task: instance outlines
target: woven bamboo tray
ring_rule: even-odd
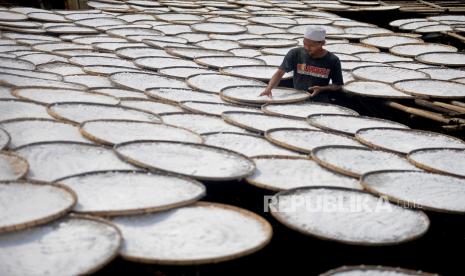
[[[403,206],[408,206],[411,208],[422,209],[437,212],[459,214],[465,213],[465,207],[464,203],[461,199],[465,193],[464,185],[465,181],[463,178],[459,178],[419,171],[388,171],[378,171],[365,174],[361,177],[360,182],[366,191],[376,195],[387,199],[395,204],[399,204]]]
[[[244,155],[222,148],[193,143],[163,141],[151,140],[141,140],[117,144],[114,148],[117,155],[122,159],[137,166],[152,170],[158,170],[175,173],[195,178],[201,180],[220,181],[224,181],[243,178],[253,173],[255,169],[255,165],[249,158]],[[156,156],[149,154],[152,150],[159,151]]]
[[[330,186],[343,187],[357,189],[362,189],[357,180],[353,178],[345,176],[341,174],[335,173],[320,166],[312,160],[305,157],[276,155],[263,155],[252,157],[257,167],[256,172],[245,180],[250,184],[264,189],[278,192],[295,188],[309,186]]]
[[[25,177],[29,169],[29,165],[25,159],[12,152],[4,151],[0,151],[0,162],[2,170],[0,172],[0,181],[15,181]]]
[[[419,168],[429,171],[437,173],[441,173],[464,178],[465,174],[463,168],[465,157],[465,149],[459,148],[430,148],[426,149],[421,149],[410,151],[406,158],[413,164]]]
[[[112,146],[119,143],[143,139],[148,140],[162,140],[197,143],[202,143],[203,139],[199,134],[184,128],[164,124],[138,121],[124,120],[93,120],[89,121],[85,121],[80,125],[79,130],[82,136],[96,143],[104,145]],[[164,130],[166,133],[162,134]]]
[[[0,181],[1,194],[2,200],[5,204],[2,209],[2,216],[0,229],[0,233],[13,232],[29,228],[50,222],[67,214],[73,208],[77,201],[76,194],[70,189],[61,185],[43,182],[29,181]]]
[[[122,242],[121,233],[114,225],[105,220],[92,217],[73,215],[49,224],[18,232],[5,234],[0,237],[0,244],[3,248],[0,260],[0,273],[5,274],[24,275],[29,273],[32,268],[35,274],[45,274],[50,273],[55,275],[72,274],[91,274],[103,267],[116,257]],[[21,262],[21,266],[13,265]],[[26,252],[29,257],[24,259]]]
[[[455,137],[435,132],[410,129],[384,128],[368,128],[366,129],[361,129],[356,133],[355,138],[362,143],[372,148],[376,149],[385,150],[401,154],[407,154],[413,150],[425,148],[436,148],[440,147],[451,148],[465,148],[465,142]]]
[[[88,142],[89,141],[81,136],[77,127],[69,123],[61,122],[52,119],[36,118],[22,118],[18,119],[14,119],[0,122],[0,128],[3,128],[8,131],[10,138],[9,148],[14,150],[16,148],[28,144],[40,142],[55,141],[59,140],[62,141]]]
[[[192,204],[201,198],[206,195],[206,189],[203,184],[193,179],[172,174],[157,172],[149,173],[141,171],[117,170],[115,171],[101,171],[91,172],[65,177],[55,181],[68,187],[74,191],[78,198],[78,204],[74,207],[73,211],[78,213],[102,216],[117,216],[143,214],[163,211]],[[115,198],[120,198],[116,201],[115,202]]]
[[[135,167],[120,160],[110,148],[88,143],[84,143],[63,141],[55,141],[53,142],[45,142],[29,144],[15,149],[15,153],[27,160],[29,164],[29,172],[27,177],[32,180],[51,181],[68,176],[91,171],[104,170],[131,170]]]
[[[351,146],[325,146],[321,147],[318,147],[313,150],[311,156],[318,164],[333,171],[352,177],[358,178],[365,173],[381,170],[418,170],[416,167],[409,163],[407,159],[403,156],[388,152],[377,150],[372,150],[367,148]]]
[[[300,156],[300,154],[274,145],[269,142],[260,135],[252,134],[241,133],[231,132],[213,132],[211,133],[203,134],[204,139],[206,145],[210,145],[224,148],[241,153],[249,157],[260,155],[292,156]]]
[[[122,249],[120,253],[124,259],[137,262],[165,265],[189,265],[212,264],[230,260],[251,254],[265,247],[271,239],[272,229],[269,223],[259,216],[247,210],[232,206],[216,203],[200,202],[193,205],[161,213],[134,217],[120,217],[112,220],[122,231],[127,246]],[[163,244],[167,245],[164,250],[156,249]],[[218,237],[219,244],[215,241],[218,239],[211,240],[212,235]],[[168,232],[172,234],[167,236],[163,234]],[[232,241],[227,238],[234,237]]]
[[[380,246],[395,245],[418,239],[427,232],[430,222],[426,214],[421,211],[410,210],[387,202],[380,203],[381,199],[363,191],[351,189],[334,187],[326,187],[312,187],[298,188],[280,192],[272,198],[270,206],[272,215],[279,221],[286,226],[305,235],[309,235],[322,240],[328,240],[351,245],[372,246]],[[349,203],[361,199],[364,203],[365,208],[355,208]],[[379,225],[379,219],[385,222],[389,221],[389,229],[384,225]],[[333,204],[331,211],[326,210],[325,204]],[[306,204],[296,204],[295,200],[303,200]],[[322,205],[318,208],[315,202],[319,200]],[[310,208],[306,208],[307,204],[312,204]],[[321,203],[323,199],[326,203]]]
[[[281,147],[291,150],[307,154],[310,154],[314,148],[324,146],[334,145],[355,146],[362,146],[358,141],[349,136],[327,132],[325,131],[302,128],[274,128],[266,131],[264,135],[267,140]]]

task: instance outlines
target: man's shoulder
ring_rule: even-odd
[[[298,54],[304,52],[305,52],[305,51],[304,47],[300,46],[298,47],[293,48],[288,51],[288,54]]]
[[[339,58],[333,53],[329,51],[328,52],[327,56],[328,60],[335,61],[339,61]]]

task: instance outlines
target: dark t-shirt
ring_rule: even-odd
[[[312,58],[307,52],[304,47],[299,47],[290,50],[285,57],[280,67],[280,68],[286,72],[294,71],[293,84],[295,89],[306,90],[310,87],[315,86],[327,86],[331,80],[334,85],[344,85],[342,74],[340,61],[338,57],[332,53],[328,51],[326,55],[320,58]]]

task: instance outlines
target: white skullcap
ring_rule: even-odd
[[[318,27],[309,26],[306,30],[304,36],[304,38],[306,38],[313,41],[324,41],[325,39],[326,32],[324,28]]]

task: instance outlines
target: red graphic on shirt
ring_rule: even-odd
[[[328,78],[330,73],[330,69],[317,67],[304,64],[297,64],[297,71],[299,74],[308,75],[321,78]]]

